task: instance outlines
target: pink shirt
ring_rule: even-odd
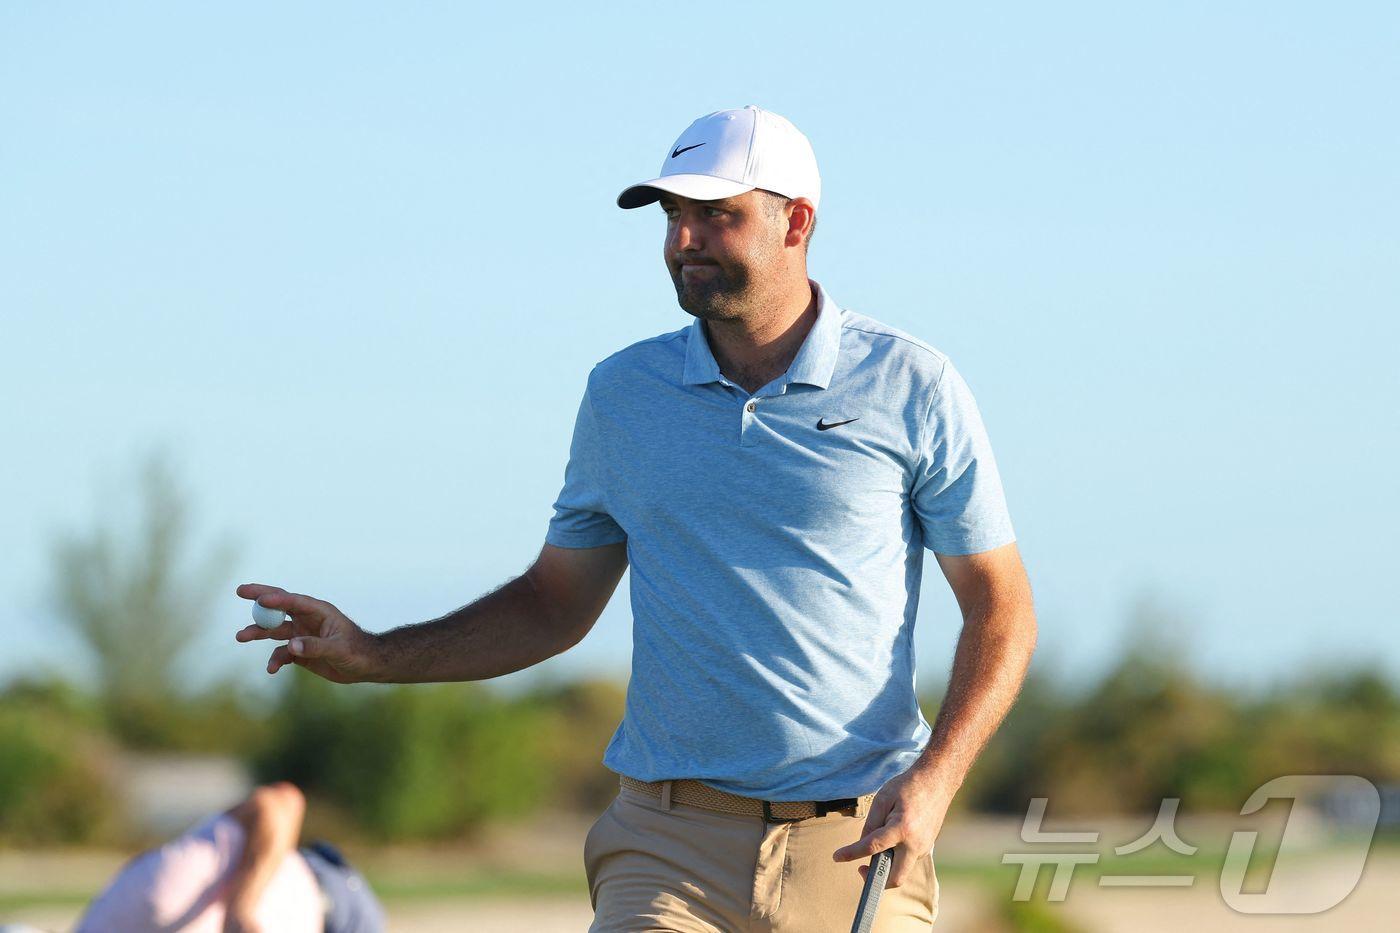
[[[181,836],[133,858],[92,903],[77,927],[77,933],[114,933],[118,931],[179,931],[193,933],[221,933],[225,915],[228,882],[239,861],[246,837],[242,826],[225,813],[205,821]],[[325,919],[321,889],[306,861],[295,850],[287,855],[270,881],[258,905],[256,917],[265,933],[321,933]]]

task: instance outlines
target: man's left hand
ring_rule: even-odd
[[[878,852],[894,847],[895,853],[886,887],[898,887],[905,880],[913,865],[932,851],[953,795],[939,780],[917,766],[886,782],[873,799],[859,841],[835,851],[834,860],[838,862],[869,858]],[[857,867],[862,878],[868,873],[868,863]]]

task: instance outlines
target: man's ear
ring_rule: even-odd
[[[809,235],[810,229],[815,219],[815,210],[810,200],[804,197],[800,197],[790,200],[786,206],[787,230],[785,237],[785,246],[793,247],[800,246]]]

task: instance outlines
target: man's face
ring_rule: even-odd
[[[755,189],[732,198],[701,202],[665,192],[659,202],[666,218],[664,258],[682,308],[693,315],[712,320],[741,318],[763,292],[766,284],[781,268],[787,221],[781,210],[775,215],[764,199],[772,196]]]

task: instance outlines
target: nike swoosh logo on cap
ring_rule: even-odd
[[[682,148],[678,148],[672,152],[671,157],[672,159],[683,153],[692,149],[705,145],[703,142],[702,143],[689,146]]]

